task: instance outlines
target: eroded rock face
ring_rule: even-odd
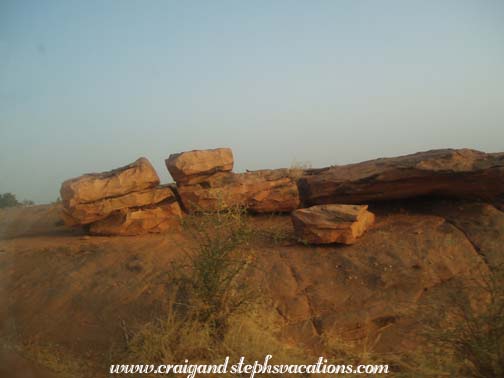
[[[312,244],[328,244],[333,243],[354,244],[357,240],[375,221],[375,215],[367,210],[368,205],[332,205],[320,205],[293,211],[291,217],[296,235],[299,239]]]
[[[238,174],[227,172],[217,173],[194,185],[182,185],[178,187],[178,192],[185,207],[189,212],[202,211],[214,211],[235,206],[243,206],[253,212],[261,213],[272,212],[289,212],[299,207],[299,195],[295,180],[290,177],[288,169],[280,169],[276,170],[263,170]]]
[[[200,150],[196,150],[174,154],[170,155],[165,161],[166,166],[174,180],[179,184],[195,184],[205,180],[209,176],[217,172],[226,172],[232,170],[234,162],[232,150],[229,148],[217,148],[219,149]]]
[[[79,204],[88,203],[107,198],[121,196],[136,191],[140,191],[157,186],[160,182],[159,177],[148,159],[142,157],[129,165],[106,172],[86,174],[63,182],[60,190],[61,198],[65,207],[69,208]]]
[[[94,235],[120,235],[129,236],[140,235],[148,233],[157,233],[165,231],[172,227],[176,227],[182,214],[180,207],[177,201],[173,199],[162,202],[158,205],[142,208],[132,208],[119,210],[111,214],[108,218],[92,223],[89,227],[89,232]]]
[[[504,153],[490,154],[468,149],[444,149],[391,158],[383,158],[350,165],[336,166],[314,171],[312,175],[306,175],[299,180],[299,186],[302,199],[306,205],[333,203],[346,203],[354,204],[432,195],[485,200],[491,202],[504,196]]]
[[[132,192],[122,196],[102,199],[91,203],[81,203],[64,209],[64,215],[66,223],[70,225],[74,224],[88,224],[108,217],[114,211],[126,208],[141,207],[152,205],[168,199],[175,200],[175,196],[172,190],[169,186],[159,186],[157,187],[136,192]],[[70,220],[66,219],[68,216]]]

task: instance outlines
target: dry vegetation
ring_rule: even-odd
[[[237,207],[215,213],[202,213],[187,217],[184,221],[184,230],[195,243],[193,249],[185,251],[186,258],[183,263],[174,264],[171,280],[174,296],[165,317],[147,324],[139,330],[128,344],[128,360],[165,364],[189,360],[193,363],[221,363],[225,355],[237,360],[244,355],[249,361],[262,360],[265,355],[265,345],[278,361],[300,364],[304,359],[303,349],[281,342],[281,317],[272,308],[258,288],[248,284],[250,278],[259,267],[255,265],[254,251],[250,244],[252,238],[280,239],[276,230],[254,230],[244,209]]]
[[[261,290],[256,275],[262,268],[254,250],[264,244],[290,244],[296,242],[288,228],[277,222],[262,222],[262,227],[256,227],[257,217],[249,217],[241,207],[214,213],[202,213],[186,217],[183,222],[184,235],[192,243],[181,245],[185,257],[174,262],[170,273],[166,280],[172,294],[165,312],[162,316],[130,329],[125,329],[125,344],[111,351],[109,363],[174,364],[188,359],[191,363],[221,363],[226,355],[235,361],[245,355],[248,361],[263,360],[266,354],[273,354],[275,363],[304,364],[316,361],[319,356],[326,356],[332,363],[347,364],[391,364],[394,377],[449,377],[486,378],[503,376],[504,346],[504,279],[502,266],[482,274],[471,283],[454,281],[444,283],[442,296],[418,307],[414,316],[423,329],[417,344],[417,349],[408,354],[383,354],[375,350],[377,337],[351,342],[323,334],[321,343],[316,350],[301,344],[294,344],[285,335],[285,321],[277,312],[267,293]],[[60,349],[36,341],[20,346],[19,353],[25,357],[51,369],[63,377],[93,376],[93,371],[103,373],[103,366],[88,366],[91,358],[71,356]]]
[[[248,280],[259,267],[255,265],[253,245],[257,245],[257,240],[283,242],[293,242],[292,237],[282,229],[254,229],[243,209],[237,208],[212,214],[201,214],[187,218],[183,227],[195,242],[193,249],[186,252],[186,262],[175,266],[172,282],[175,294],[166,316],[143,326],[128,344],[128,360],[155,363],[171,363],[188,359],[194,363],[220,363],[225,355],[237,360],[241,356],[246,356],[249,361],[262,360],[266,354],[272,354],[278,363],[306,363],[324,355],[334,363],[347,364],[390,364],[396,377],[472,377],[486,378],[503,376],[504,346],[504,291],[502,269],[497,269],[491,274],[475,281],[471,288],[453,284],[448,287],[450,302],[443,306],[438,303],[430,303],[417,308],[419,320],[426,312],[443,314],[437,321],[425,321],[421,342],[413,354],[405,355],[385,355],[374,351],[375,340],[366,339],[354,343],[334,338],[323,337],[321,349],[309,352],[301,345],[291,345],[282,338],[282,320],[268,301],[267,295],[247,285]],[[468,292],[476,303],[470,303]]]

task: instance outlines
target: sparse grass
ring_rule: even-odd
[[[300,178],[304,175],[306,170],[312,168],[312,166],[310,162],[303,162],[293,161],[290,168],[289,169],[289,175],[292,179],[296,180]]]
[[[254,254],[249,244],[255,233],[243,208],[235,208],[212,213],[204,213],[188,216],[184,221],[183,227],[194,243],[193,248],[186,252],[186,260],[183,264],[174,266],[176,272],[171,279],[174,295],[165,317],[144,325],[127,344],[131,360],[152,363],[170,363],[183,362],[186,358],[192,363],[221,363],[225,356],[238,359],[243,355],[249,360],[262,360],[269,353],[284,361],[302,361],[304,354],[299,348],[285,344],[278,338],[281,322],[279,315],[263,302],[258,288],[248,284],[248,280],[253,271]]]
[[[275,364],[304,364],[316,362],[319,356],[325,355],[331,363],[337,364],[383,362],[373,358],[373,352],[366,349],[364,353],[354,346],[342,349],[342,345],[320,340],[324,350],[316,352],[303,345],[295,344],[283,335],[285,322],[264,294],[257,289],[249,289],[258,283],[247,280],[254,269],[254,256],[251,244],[259,239],[280,240],[291,239],[285,228],[270,230],[251,226],[243,209],[237,208],[209,214],[205,213],[187,217],[183,227],[194,242],[193,249],[186,251],[187,257],[185,264],[174,266],[178,273],[172,278],[173,296],[165,317],[144,325],[128,342],[128,360],[152,364],[162,364],[183,363],[186,359],[193,363],[218,364],[227,356],[236,363],[242,355],[250,362],[263,360],[267,354],[273,355]]]
[[[405,377],[428,377],[435,376],[442,377],[481,378],[504,377],[504,271],[502,266],[490,272],[482,272],[469,283],[456,280],[446,284],[447,298],[444,299],[444,305],[428,303],[422,310],[428,313],[419,320],[424,323],[420,348],[414,354],[408,367],[409,372],[401,375]]]
[[[265,222],[260,223],[254,228],[253,241],[256,242],[261,242],[274,245],[297,242],[296,241],[290,218],[285,215],[269,215]]]
[[[266,354],[273,354],[276,363],[301,364],[312,363],[322,354],[335,364],[389,364],[392,377],[453,377],[482,378],[503,376],[504,346],[504,292],[502,269],[475,281],[474,285],[458,287],[455,280],[444,284],[443,302],[434,303],[428,311],[425,323],[418,318],[424,329],[418,349],[409,355],[398,353],[378,353],[375,349],[381,335],[366,336],[363,340],[346,342],[334,334],[323,333],[316,353],[307,346],[290,344],[282,335],[286,321],[279,316],[263,294],[250,289],[253,284],[249,279],[252,273],[255,259],[252,247],[258,240],[283,242],[291,238],[285,228],[252,227],[243,209],[232,209],[211,214],[205,213],[188,217],[184,222],[184,228],[194,242],[193,249],[186,251],[188,261],[176,268],[179,272],[172,280],[174,298],[164,318],[144,325],[127,344],[131,360],[146,363],[179,363],[187,359],[192,363],[221,363],[225,355],[235,360],[244,355],[248,361],[263,360]],[[428,323],[436,312],[442,315],[437,322]]]
[[[237,312],[228,318],[227,327],[221,340],[216,341],[213,335],[212,324],[199,321],[197,316],[192,316],[180,318],[178,313],[174,311],[169,312],[165,319],[147,324],[134,336],[129,346],[131,360],[152,363],[180,363],[187,359],[192,363],[221,363],[226,356],[236,362],[241,356],[245,356],[248,361],[263,360],[266,354],[272,354],[276,360],[285,363],[306,363],[305,351],[297,347],[289,345],[281,341],[279,337],[281,321],[264,305],[254,305],[246,312]]]
[[[51,344],[43,343],[32,340],[21,344],[11,344],[5,347],[25,358],[55,373],[61,378],[86,378],[92,376],[92,369],[95,368],[90,366],[89,359],[79,358],[74,355],[67,352],[61,347]]]

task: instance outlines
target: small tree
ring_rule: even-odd
[[[15,195],[9,192],[9,193],[0,194],[0,208],[4,208],[11,207],[19,206],[20,204],[17,200]]]

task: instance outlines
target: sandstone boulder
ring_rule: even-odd
[[[165,231],[177,225],[182,214],[179,204],[173,200],[167,200],[157,205],[141,208],[132,208],[119,210],[111,214],[108,218],[92,223],[89,227],[89,233],[95,235],[118,235],[131,236],[149,233],[157,233]]]
[[[123,167],[106,172],[86,174],[66,181],[61,186],[60,192],[63,203],[66,208],[74,207],[77,204],[88,203],[107,198],[121,196],[136,191],[140,191],[157,186],[160,182],[157,174],[150,162],[145,158],[139,158],[135,162]]]
[[[295,180],[289,176],[289,170],[285,169],[263,170],[236,174],[228,172],[217,173],[194,185],[178,185],[178,191],[184,206],[189,212],[202,211],[214,211],[235,206],[242,206],[253,212],[261,213],[272,212],[289,212],[299,207],[299,195]]]
[[[320,205],[293,211],[291,216],[295,231],[296,236],[300,239],[308,243],[317,244],[326,244],[333,243],[352,244],[373,224],[375,219],[374,214],[368,211],[366,205],[341,205],[332,204],[328,205]]]
[[[196,150],[174,154],[170,155],[165,161],[166,166],[174,180],[178,183],[187,184],[194,184],[203,181],[209,176],[217,172],[221,172],[232,171],[234,162],[231,148],[217,148],[219,149],[200,150]]]
[[[88,203],[79,203],[63,208],[62,218],[68,226],[88,224],[106,218],[114,211],[127,208],[149,206],[169,199],[174,201],[175,197],[174,193],[170,187],[166,185],[135,192],[132,192],[122,196],[106,198]]]
[[[470,149],[442,149],[391,158],[383,158],[360,163],[315,170],[307,174],[299,180],[299,188],[302,199],[305,205],[336,203],[346,203],[355,204],[375,201],[399,199],[431,195],[485,200],[491,202],[499,198],[504,198],[504,153],[488,154]]]

